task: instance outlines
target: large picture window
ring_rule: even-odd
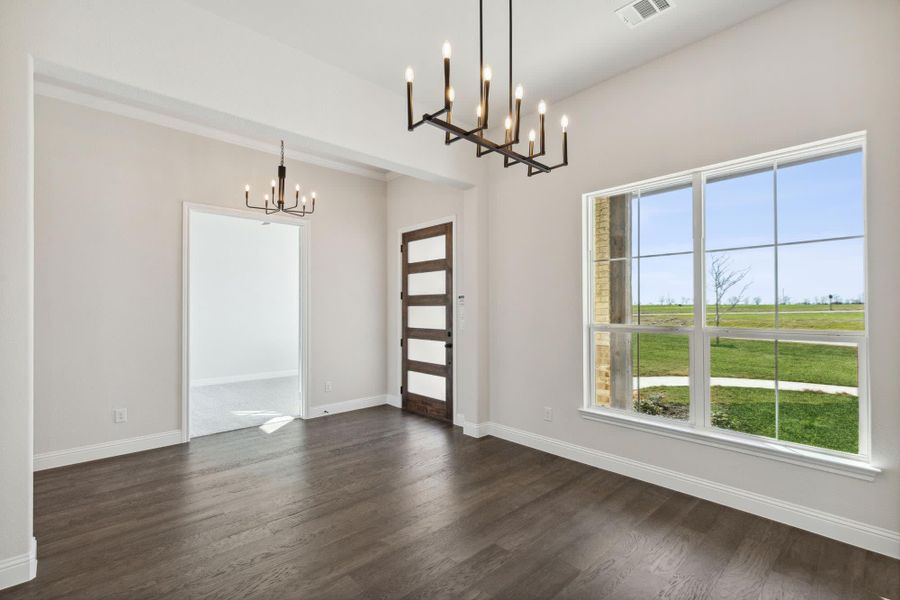
[[[864,209],[865,203],[864,137],[856,135],[585,195],[586,250],[585,351],[587,359],[584,415],[674,432],[777,450],[791,449],[806,457],[844,457],[857,461],[869,458],[865,364],[866,342]]]

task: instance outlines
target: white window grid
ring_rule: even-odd
[[[657,423],[668,428],[680,428],[746,440],[761,441],[804,451],[868,461],[871,457],[870,422],[868,383],[868,240],[867,236],[866,143],[865,133],[861,132],[791,148],[589,193],[583,196],[584,250],[584,319],[585,389],[583,409],[592,412],[623,415],[649,423]],[[776,409],[776,436],[778,431],[778,342],[846,342],[856,344],[858,369],[858,453],[854,454],[731,430],[713,427],[711,421],[710,372],[710,341],[716,337],[724,337],[775,342],[774,370]],[[626,257],[614,258],[610,257],[609,261],[693,254],[693,326],[646,325],[632,322],[624,324],[594,322],[593,300],[594,282],[594,198],[628,194],[642,194],[687,185],[692,188],[693,250],[632,257],[633,244],[629,242]],[[853,239],[863,239],[864,327],[862,331],[785,329],[779,327],[778,247]],[[687,336],[689,357],[689,417],[684,421],[636,412],[629,401],[624,409],[596,406],[595,336],[597,332],[638,334],[645,333],[677,334]],[[862,174],[863,234],[778,243],[777,170],[780,165],[833,156],[852,151],[862,151]],[[706,253],[754,249],[772,248],[774,253],[775,287],[774,298],[775,328],[714,327],[707,324],[706,271]],[[768,244],[705,249],[705,188],[708,179],[729,175],[738,175],[760,169],[773,169],[774,243]],[[638,301],[640,297],[640,278],[638,273]],[[640,249],[640,234],[638,217],[638,245]]]

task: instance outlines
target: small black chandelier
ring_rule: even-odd
[[[448,145],[460,140],[465,139],[476,144],[476,156],[480,157],[495,152],[504,156],[504,168],[520,163],[528,166],[528,176],[546,173],[568,164],[567,145],[568,118],[564,115],[560,121],[562,132],[562,162],[551,166],[535,159],[545,155],[545,124],[546,104],[542,99],[538,105],[538,135],[533,128],[528,135],[528,154],[522,154],[512,148],[519,143],[521,105],[524,94],[522,84],[513,88],[513,71],[512,67],[513,49],[512,0],[509,0],[509,69],[508,114],[505,118],[505,139],[502,144],[494,142],[483,136],[489,125],[489,96],[492,74],[491,67],[484,64],[483,39],[483,0],[479,0],[479,49],[480,71],[480,98],[476,110],[477,123],[475,129],[467,130],[451,123],[455,93],[450,83],[450,69],[451,47],[449,42],[443,43],[444,107],[437,112],[424,114],[420,120],[414,122],[412,97],[414,74],[412,67],[407,67],[406,76],[408,130],[412,131],[425,123],[445,131],[444,143]],[[539,149],[535,152],[535,143],[539,135]]]
[[[284,143],[282,139],[281,144],[281,162],[278,168],[278,180],[271,180],[271,206],[269,193],[264,195],[264,206],[252,206],[249,201],[250,185],[245,185],[245,203],[248,208],[265,211],[268,216],[280,212],[299,217],[314,214],[316,199],[316,191],[311,192],[311,203],[305,195],[300,196],[300,184],[295,185],[295,203],[291,206],[287,206],[284,199],[285,191],[286,168],[284,164]]]

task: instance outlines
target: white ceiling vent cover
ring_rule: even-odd
[[[673,7],[671,0],[636,0],[614,11],[629,27],[633,28],[638,26],[667,10]]]

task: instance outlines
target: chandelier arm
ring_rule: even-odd
[[[265,206],[257,206],[250,203],[249,199],[246,199],[245,202],[246,207],[257,210],[267,210],[269,209]]]
[[[542,172],[549,172],[550,167],[544,165],[539,162],[529,158],[510,149],[512,142],[504,144],[498,144],[484,137],[473,135],[468,135],[465,130],[440,119],[428,119],[427,122],[431,125],[443,130],[465,138],[479,145],[488,148],[487,153],[492,152],[496,152],[508,157],[513,158]]]
[[[473,135],[479,133],[485,129],[482,127],[477,127],[466,131],[467,135]],[[446,144],[451,144],[458,141],[467,138],[458,136],[449,140]]]
[[[311,206],[308,211],[306,208],[306,203],[300,211],[292,210],[297,207],[295,206],[288,209],[285,209],[282,211],[292,215],[299,216],[305,216],[313,213],[315,209],[316,199],[317,198],[313,197],[311,202]]]
[[[438,117],[446,113],[448,110],[446,107],[434,113],[425,113],[421,119],[413,124],[409,129],[411,131],[417,128],[428,121],[430,119]]]
[[[286,210],[282,211],[290,215],[302,217],[313,214],[315,208],[308,210],[304,209],[300,211],[292,210]]]

